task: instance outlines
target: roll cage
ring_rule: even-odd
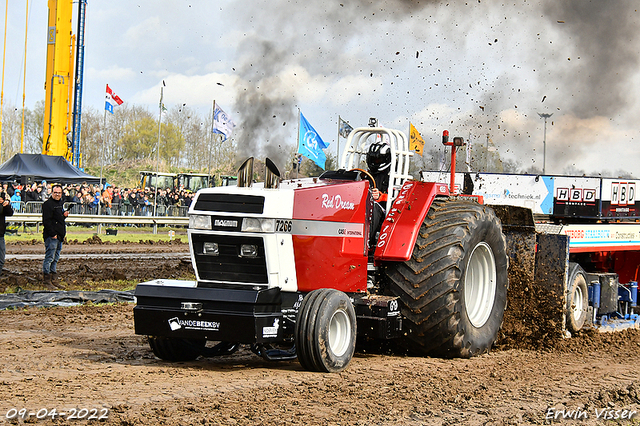
[[[385,213],[388,213],[404,182],[413,178],[409,173],[410,158],[413,154],[409,148],[409,143],[405,134],[401,131],[379,127],[360,127],[353,130],[349,135],[347,139],[347,145],[343,152],[340,162],[340,169],[349,170],[360,167],[363,162],[366,162],[367,151],[370,144],[369,137],[379,135],[384,142],[389,144],[391,153],[391,164],[389,174],[389,181],[388,200]]]

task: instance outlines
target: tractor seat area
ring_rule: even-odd
[[[362,180],[361,173],[355,170],[348,171],[344,169],[340,169],[338,170],[328,170],[322,173],[319,177],[319,179],[326,180],[339,180],[358,181]]]

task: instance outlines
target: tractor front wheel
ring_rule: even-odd
[[[311,292],[304,298],[298,312],[295,330],[295,342],[298,358],[303,368],[310,371],[327,372],[339,372],[345,369],[352,358],[355,349],[356,333],[356,319],[354,307],[345,293],[332,289],[319,289]]]

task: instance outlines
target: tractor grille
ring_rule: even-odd
[[[234,194],[219,194],[200,194],[194,208],[199,211],[225,212],[240,213],[248,213],[263,214],[264,202],[265,198],[261,196]]]
[[[192,234],[191,242],[197,268],[200,279],[219,282],[229,282],[257,284],[268,284],[268,279],[263,238],[221,235],[204,235]],[[257,246],[257,257],[240,257],[240,248],[243,243]],[[218,243],[219,255],[203,254],[203,242]]]

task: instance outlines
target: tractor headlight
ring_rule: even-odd
[[[242,244],[240,248],[240,257],[256,258],[258,255],[258,248],[256,245],[248,244]]]
[[[242,224],[241,231],[246,232],[255,232],[270,233],[274,232],[275,226],[275,219],[248,218],[243,218]]]
[[[209,242],[204,242],[203,245],[203,254],[208,255],[218,256],[219,254],[219,248],[217,243]]]
[[[202,229],[211,230],[211,217],[207,215],[189,215],[189,228],[196,229]]]

